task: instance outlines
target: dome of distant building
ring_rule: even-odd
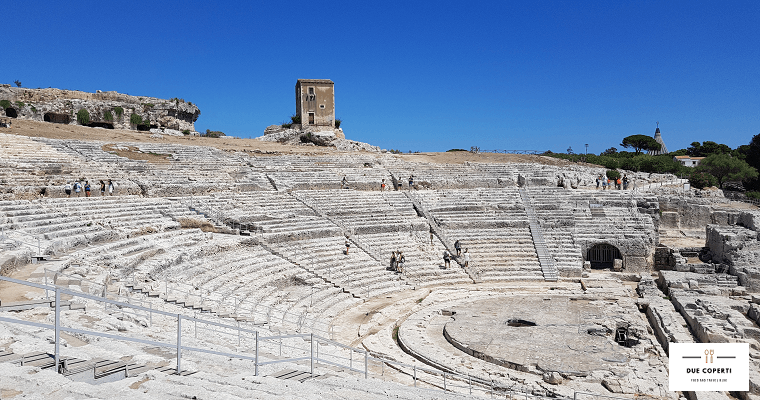
[[[657,155],[668,154],[668,151],[666,146],[662,138],[661,133],[659,127],[657,127],[655,132],[654,139],[661,145],[661,149],[657,151],[649,151],[648,154],[651,155]]]

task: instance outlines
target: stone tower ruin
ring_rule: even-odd
[[[295,87],[296,107],[296,116],[300,117],[302,128],[312,127],[318,129],[335,129],[335,115],[334,82],[328,79],[298,79]]]

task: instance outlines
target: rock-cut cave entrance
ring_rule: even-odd
[[[591,262],[591,268],[596,269],[604,269],[613,267],[615,259],[622,259],[619,249],[612,245],[604,243],[606,244],[599,244],[595,245],[588,250],[587,256],[587,260]]]
[[[18,115],[16,110],[14,108],[8,107],[10,108],[5,108],[5,113],[7,117],[13,118],[17,118]]]
[[[62,113],[57,113],[49,112],[44,114],[43,121],[48,122],[62,124],[69,124],[71,120],[70,115]]]

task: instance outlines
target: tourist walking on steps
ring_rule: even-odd
[[[413,175],[410,175],[409,180],[409,188],[412,189],[414,183],[414,179]]]
[[[77,197],[79,197],[81,190],[81,184],[79,181],[75,181],[73,187],[74,187],[74,191]]]
[[[451,254],[447,251],[449,250],[445,249],[443,254],[444,264],[445,269],[446,269],[450,268],[450,264]]]
[[[464,253],[464,268],[468,268],[470,259],[470,253],[469,253],[467,248],[465,248]]]
[[[89,181],[86,181],[85,184],[84,188],[86,196],[86,197],[90,197],[91,188],[90,187]]]
[[[432,231],[430,231],[430,241],[431,247],[434,243],[434,236]]]
[[[602,182],[603,178],[601,174],[600,173],[596,180],[596,188],[597,190],[600,189],[600,186]]]
[[[396,253],[397,252],[393,251],[391,256],[390,263],[390,269],[391,271],[395,271],[396,269]]]
[[[381,191],[385,191],[386,186],[385,179],[382,179],[381,186]]]
[[[64,191],[68,198],[70,198],[72,190],[72,186],[70,182],[67,182],[65,186],[64,187]]]
[[[626,190],[627,190],[629,185],[629,181],[626,174],[624,176],[622,180],[623,184],[623,189]]]
[[[348,188],[347,181],[346,177],[344,176],[341,183],[342,183],[342,189],[346,189]]]
[[[604,179],[600,174],[600,179],[602,179],[602,190],[606,190],[607,188],[607,179]]]
[[[405,257],[402,250],[399,253],[399,257],[397,265],[397,272],[399,273],[403,273],[405,261]]]
[[[100,180],[100,187],[101,197],[103,197],[105,196],[106,186],[105,182],[102,180]]]
[[[111,179],[109,179],[108,182],[108,192],[109,196],[113,195],[113,194],[115,187],[115,186]]]
[[[348,236],[346,236],[345,243],[346,250],[345,253],[347,255],[349,254],[350,246],[351,244],[349,240]]]
[[[456,240],[454,244],[455,249],[457,253],[457,256],[460,256],[461,254],[461,245],[459,240]]]

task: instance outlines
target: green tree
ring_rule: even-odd
[[[709,173],[697,171],[694,171],[689,177],[689,181],[691,186],[698,189],[702,189],[706,187],[714,187],[717,183],[717,179]]]
[[[756,134],[752,139],[748,145],[741,146],[736,150],[744,153],[744,158],[748,164],[758,170],[760,170],[760,134]],[[743,181],[743,185],[749,190],[760,190],[760,178],[748,178]]]
[[[618,150],[614,147],[610,147],[600,154],[600,156],[611,155],[617,154]]]
[[[727,181],[751,179],[758,177],[758,170],[752,167],[744,161],[726,154],[713,154],[702,160],[697,170],[708,173],[717,179],[720,188],[723,188],[723,183]]]
[[[621,146],[627,148],[634,148],[636,156],[640,154],[642,150],[649,151],[656,151],[661,149],[661,145],[653,138],[647,135],[631,135],[623,139]]]
[[[692,157],[707,157],[714,154],[731,154],[732,150],[729,146],[711,141],[705,141],[701,144],[698,142],[692,142],[689,148],[686,149],[686,154]]]
[[[22,84],[19,80],[15,80],[14,83],[16,86],[20,88],[21,86],[22,88]]]

